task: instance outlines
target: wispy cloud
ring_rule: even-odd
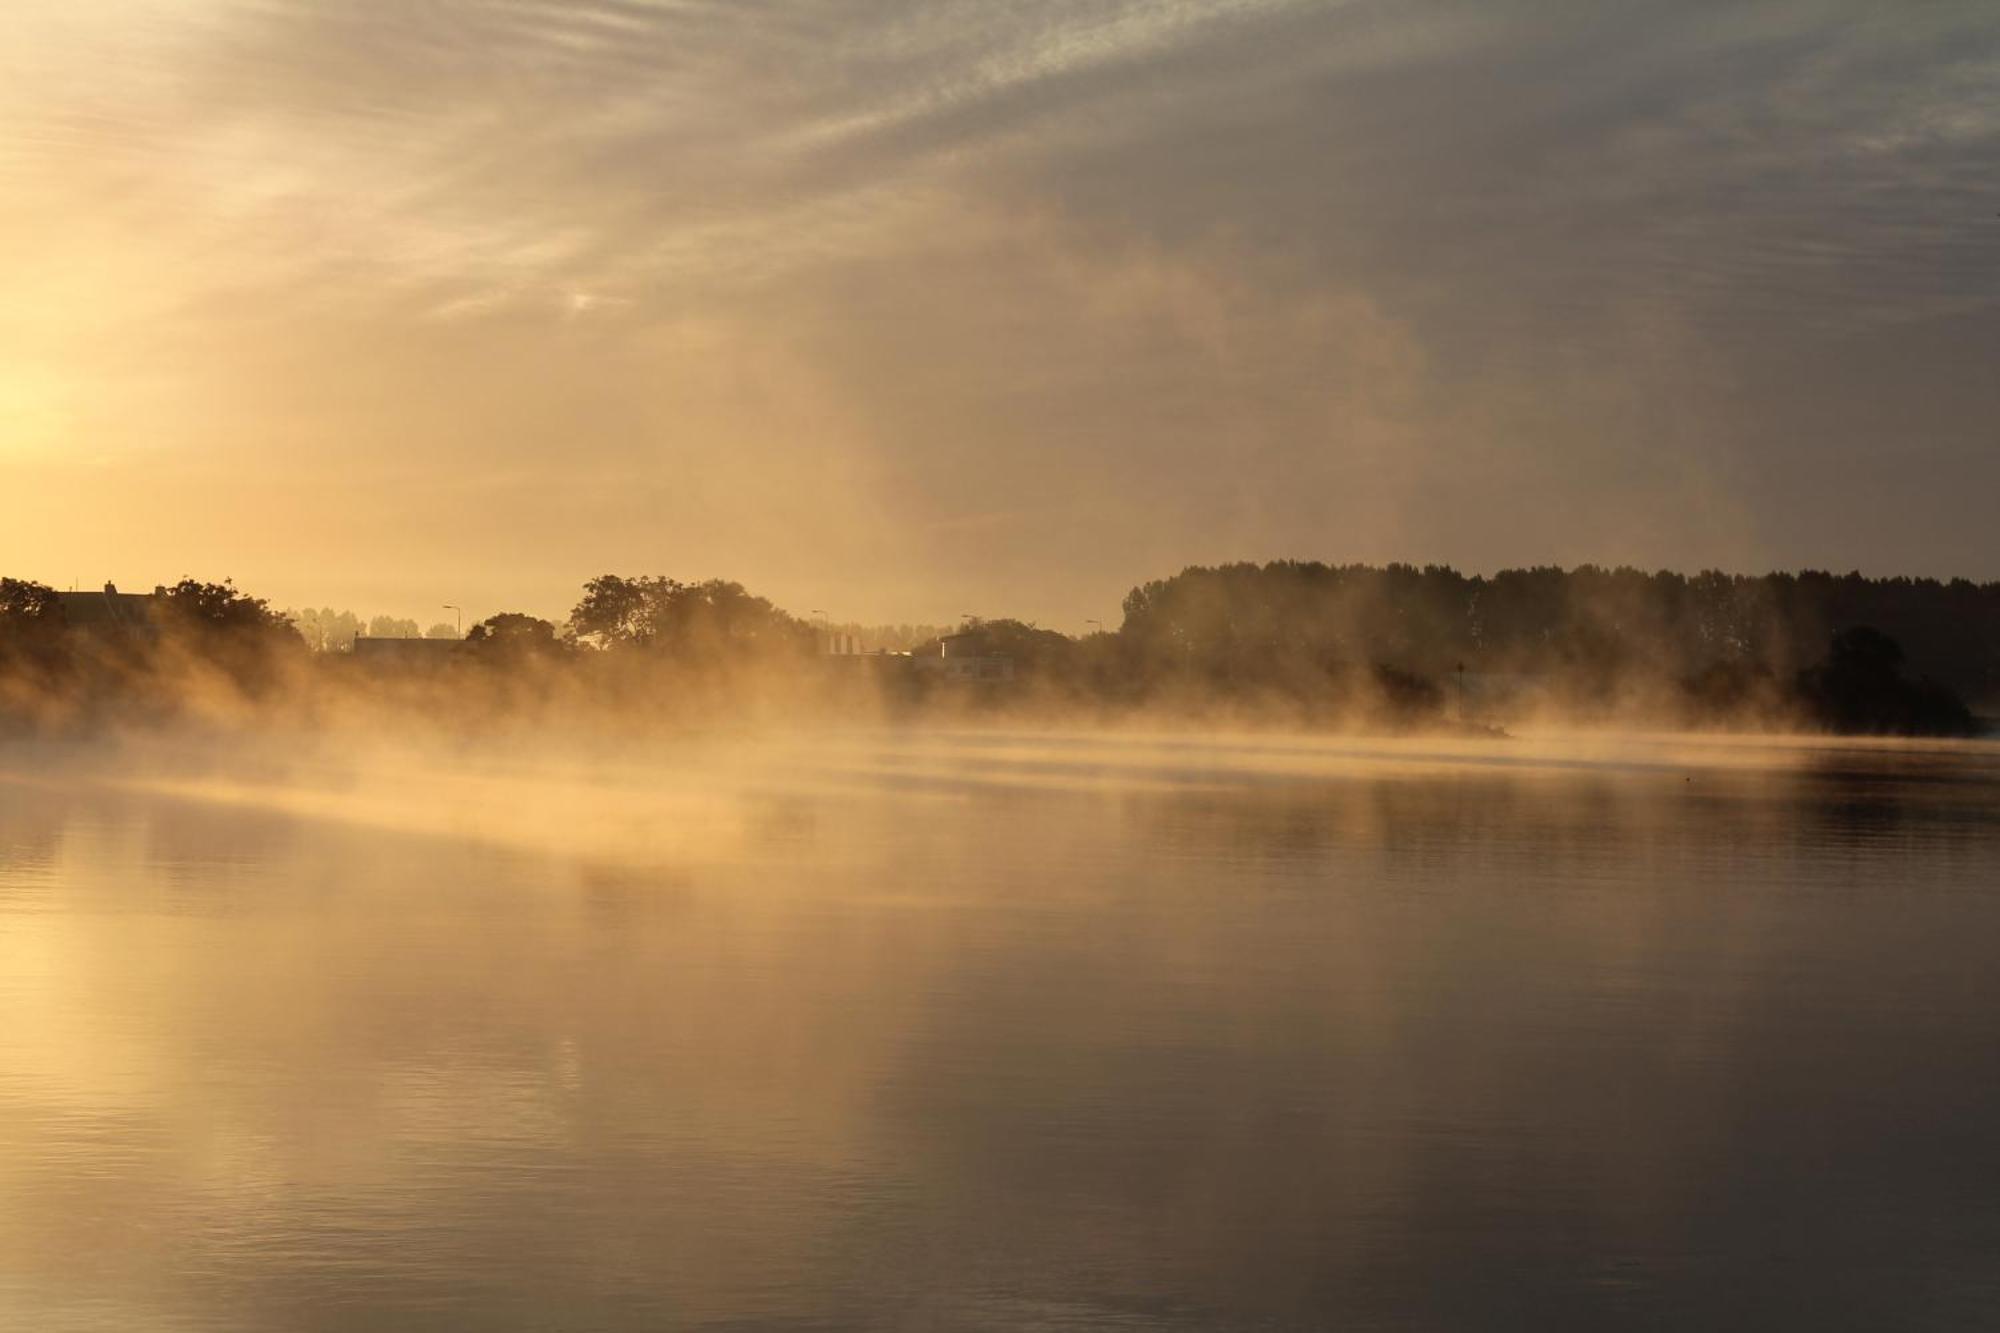
[[[446,0],[318,5],[257,0],[82,0],[0,13],[0,227],[12,297],[0,323],[14,455],[38,457],[44,491],[14,508],[9,562],[138,539],[100,480],[64,479],[63,456],[145,457],[163,478],[227,469],[234,496],[277,509],[307,504],[305,476],[344,513],[379,506],[382,561],[417,567],[459,547],[498,554],[550,493],[580,507],[575,525],[537,528],[559,574],[685,561],[804,591],[836,550],[882,613],[928,615],[969,581],[1024,609],[1094,607],[1163,562],[1243,553],[1425,558],[1827,562],[2000,574],[1969,497],[1997,483],[1990,348],[2000,322],[2000,17],[1970,6],[1881,7],[1835,0],[1630,2],[976,0]],[[145,538],[194,544],[246,579],[305,577],[282,532],[222,522]],[[499,476],[543,476],[457,515],[436,500],[481,459]],[[1920,447],[1931,481],[1884,464],[1885,450]],[[978,553],[925,544],[978,518]]]

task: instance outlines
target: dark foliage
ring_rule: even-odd
[[[475,659],[500,662],[555,658],[562,655],[566,647],[557,636],[556,628],[551,622],[521,613],[499,613],[475,625],[465,636],[464,647],[467,654]]]
[[[1041,628],[1029,622],[1004,618],[970,621],[952,636],[960,641],[960,651],[983,656],[1004,656],[1011,660],[1017,673],[1032,676],[1060,676],[1068,672],[1074,663],[1077,641],[1059,632]],[[942,651],[946,636],[938,636],[916,646],[912,651],[913,656],[933,656]]]
[[[1686,689],[1699,710],[1719,714],[1786,695],[1773,682],[1791,681],[1818,659],[1831,634],[1868,624],[1902,644],[1917,671],[1948,692],[1984,701],[2000,700],[2000,585],[1806,572],[1745,576],[1708,572],[1691,576],[1594,567],[1509,570],[1484,578],[1437,566],[1330,566],[1313,562],[1192,568],[1134,589],[1125,602],[1124,637],[1140,674],[1185,673],[1208,681],[1320,672],[1335,662],[1372,662],[1442,681],[1462,662],[1474,673],[1532,676],[1554,682],[1570,705],[1607,704],[1639,682]]]
[[[1975,727],[1969,709],[1947,688],[1929,679],[1912,680],[1904,675],[1904,651],[1893,639],[1870,626],[1857,626],[1834,634],[1825,661],[1800,673],[1797,691],[1810,716],[1830,730],[1851,733],[1942,735],[1969,735]]]
[[[718,579],[688,585],[666,577],[625,578],[608,574],[591,580],[569,618],[568,633],[573,640],[609,650],[645,652],[691,664],[719,665],[735,657],[809,656],[816,648],[811,627],[736,583]]]
[[[205,632],[222,631],[249,634],[268,634],[280,639],[297,634],[286,617],[270,608],[264,599],[252,597],[237,590],[231,581],[205,583],[188,577],[164,589],[158,594],[159,613],[165,621]]]
[[[58,624],[61,618],[60,600],[53,588],[40,583],[0,576],[0,632],[19,632],[30,626]]]
[[[0,699],[8,693],[44,692],[61,679],[70,664],[60,597],[47,585],[11,578],[0,578]]]
[[[565,626],[513,612],[476,624],[452,659],[448,690],[476,684],[481,699],[594,701],[607,714],[623,707],[729,709],[733,700],[833,699],[915,706],[1009,707],[1030,701],[1107,712],[1152,707],[1189,714],[1405,726],[1498,720],[1523,697],[1577,714],[1721,726],[1813,726],[1851,732],[1966,733],[1974,721],[1959,695],[2000,699],[2000,585],[1782,573],[1756,577],[1541,568],[1470,577],[1448,568],[1279,562],[1192,569],[1132,590],[1120,629],[1076,639],[1014,618],[969,622],[948,655],[1007,659],[1007,670],[968,682],[921,659],[948,652],[943,637],[917,646],[914,657],[820,656],[813,628],[733,582],[607,575],[591,580]],[[60,594],[33,582],[0,578],[0,713],[68,721],[171,715],[190,701],[253,701],[270,695],[305,657],[303,642],[281,614],[229,584],[186,579],[147,598]],[[436,656],[403,655],[380,665],[439,664]]]

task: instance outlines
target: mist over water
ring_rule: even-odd
[[[2000,1330],[2000,555],[1991,511],[2000,480],[2000,5],[1790,0],[423,0],[13,0],[0,14],[0,510],[0,1333],[652,1333],[655,1329]]]
[[[690,742],[655,753],[368,752],[7,746],[0,763],[0,1322],[10,1327],[647,1329],[676,1326],[1592,1328],[1984,1326],[2000,1314],[2000,1081],[1991,1058],[2000,900],[2000,752],[1986,744],[1582,737],[1498,743],[908,729]]]

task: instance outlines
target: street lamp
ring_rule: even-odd
[[[463,608],[453,604],[443,604],[442,609],[454,610],[458,637],[462,639],[463,635],[462,617],[463,613]]]

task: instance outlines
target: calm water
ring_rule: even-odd
[[[878,739],[612,764],[304,767],[173,754],[114,766],[14,748],[0,757],[0,1327],[26,1329],[651,1329],[672,1327],[1622,1329],[2000,1328],[2000,753],[1991,748],[1485,744],[1455,756],[1422,746],[1178,743],[986,736]]]

